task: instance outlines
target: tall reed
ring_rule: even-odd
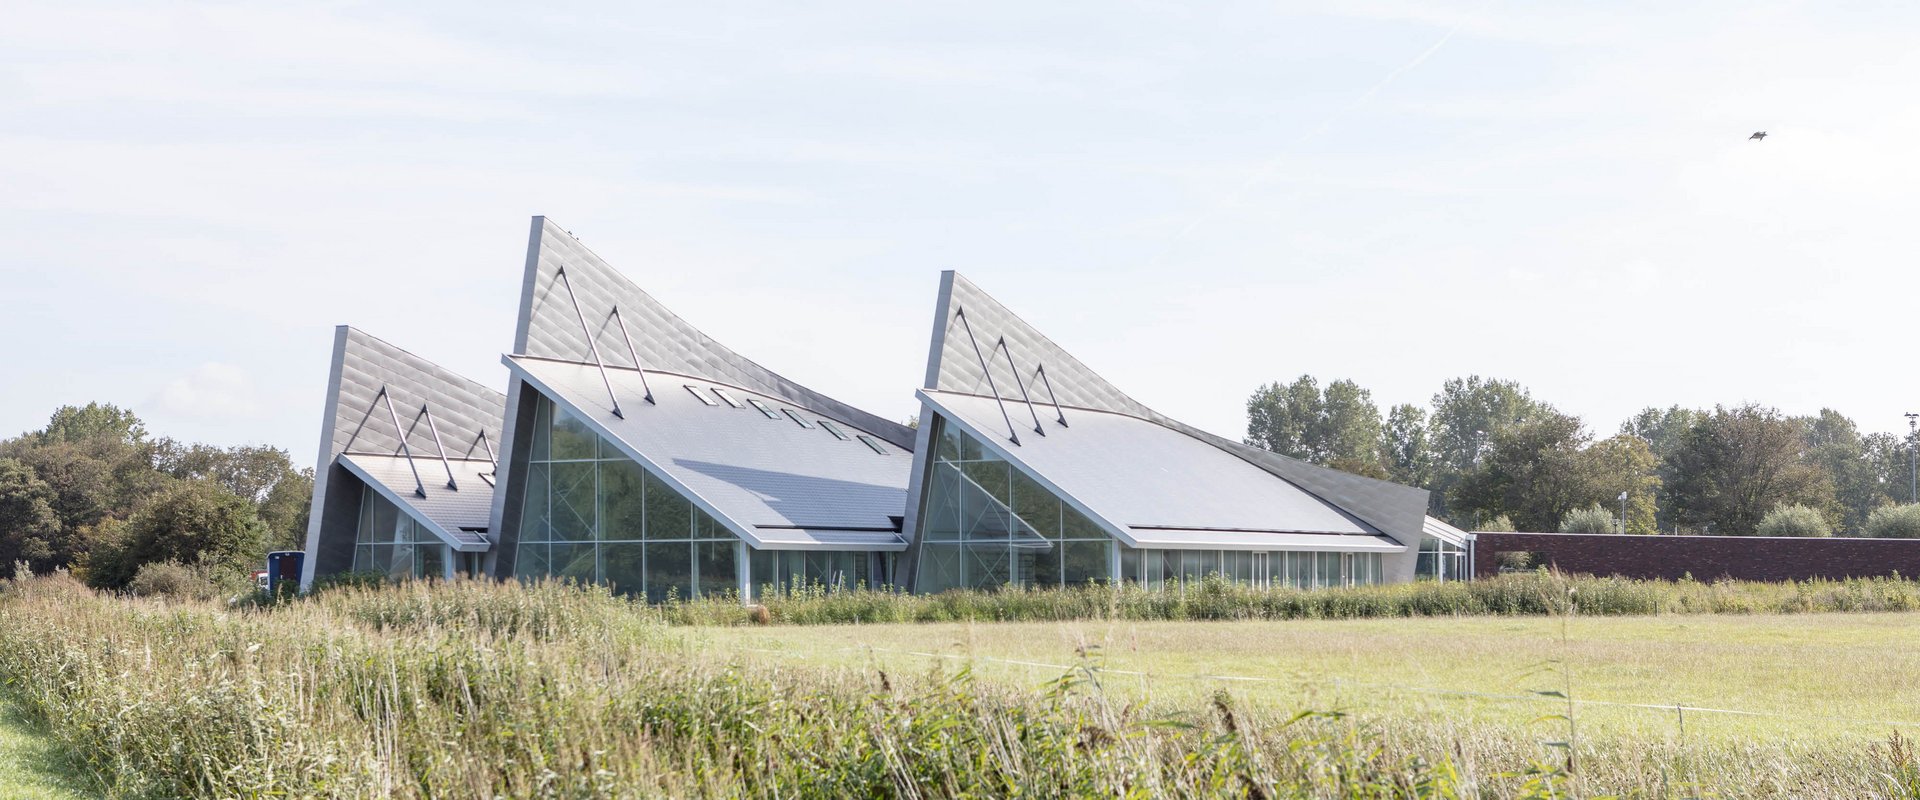
[[[776,659],[715,655],[667,628],[672,610],[630,605],[595,590],[471,582],[345,591],[276,606],[252,608],[105,597],[59,575],[0,584],[0,679],[117,798],[846,797],[1563,797],[1565,786],[1537,769],[1534,740],[1512,728],[1364,720],[1341,713],[1245,708],[1224,694],[1204,708],[1148,708],[1117,702],[1101,691],[1098,652],[1038,690],[975,679],[967,668],[910,675],[794,666]],[[1582,782],[1596,789],[1662,797],[1682,790],[1663,782],[1684,754],[1721,796],[1872,795],[1891,790],[1897,755],[1863,749],[1805,752],[1768,744],[1701,755],[1669,741],[1589,746],[1582,740]]]
[[[1775,583],[1745,582],[1651,581],[1559,575],[1538,571],[1503,575],[1471,582],[1422,582],[1313,590],[1250,587],[1213,577],[1178,588],[1149,589],[1130,584],[1034,590],[953,591],[932,595],[916,595],[885,589],[806,587],[761,598],[765,621],[775,624],[911,623],[965,621],[1169,620],[1331,619],[1471,615],[1547,615],[1561,612],[1566,590],[1576,589],[1581,600],[1577,614],[1597,616],[1715,613],[1885,612],[1920,610],[1920,582],[1897,577]],[[758,613],[730,597],[671,602],[643,613],[666,624],[715,625],[749,624]]]

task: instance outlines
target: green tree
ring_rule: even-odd
[[[1472,376],[1447,380],[1440,393],[1434,395],[1431,434],[1436,458],[1442,466],[1463,474],[1470,471],[1491,448],[1494,435],[1504,428],[1527,418],[1544,407],[1516,382]]]
[[[1761,520],[1754,531],[1755,535],[1786,537],[1828,537],[1832,535],[1832,529],[1825,515],[1819,510],[1803,505],[1780,505],[1769,512]]]
[[[46,428],[32,435],[43,442],[76,442],[103,439],[129,445],[137,445],[144,441],[146,434],[145,424],[132,412],[113,405],[94,402],[83,407],[63,406],[54,412]]]
[[[1583,450],[1580,459],[1580,469],[1589,482],[1589,492],[1593,502],[1602,504],[1609,509],[1618,509],[1620,494],[1626,493],[1626,529],[1630,534],[1652,534],[1658,532],[1657,515],[1662,482],[1659,472],[1659,460],[1645,441],[1632,435],[1621,434],[1594,443]]]
[[[1593,502],[1594,490],[1581,451],[1588,438],[1578,418],[1543,409],[1494,433],[1488,450],[1474,469],[1455,484],[1449,506],[1482,519],[1505,514],[1523,530],[1553,530],[1567,511]]]
[[[1880,538],[1920,538],[1920,504],[1887,505],[1877,509],[1870,514],[1865,527],[1866,536]]]
[[[1665,492],[1668,507],[1678,524],[1698,527],[1707,533],[1740,535],[1753,532],[1766,512],[1782,504],[1797,504],[1825,510],[1833,506],[1833,487],[1824,470],[1807,457],[1801,426],[1772,409],[1752,404],[1734,408],[1717,408],[1709,417],[1689,430],[1666,465]]]
[[[1289,385],[1273,383],[1259,388],[1248,400],[1248,433],[1246,443],[1313,463],[1372,477],[1386,477],[1388,473],[1381,451],[1386,436],[1381,416],[1368,391],[1349,380],[1332,381],[1322,392],[1314,378],[1304,375]]]
[[[1852,420],[1831,409],[1822,409],[1818,416],[1802,419],[1807,457],[1824,470],[1834,487],[1841,529],[1856,535],[1864,529],[1866,519],[1873,509],[1893,502],[1886,485],[1867,456],[1866,443]]]
[[[1243,442],[1280,454],[1312,462],[1317,454],[1316,429],[1321,413],[1321,396],[1316,379],[1303,375],[1290,384],[1271,383],[1258,388],[1247,402],[1248,433]]]
[[[1573,509],[1562,516],[1558,530],[1563,533],[1611,534],[1619,532],[1618,518],[1598,503],[1586,507]]]
[[[72,553],[67,552],[59,518],[51,507],[57,496],[52,488],[38,478],[28,466],[14,459],[0,459],[0,561],[9,571],[16,562],[27,561],[35,571],[44,571],[64,565]]]
[[[234,494],[253,502],[260,517],[269,527],[271,544],[277,548],[297,548],[304,539],[313,479],[312,470],[295,468],[287,451],[280,448],[261,446],[216,447],[211,445],[182,443],[166,437],[155,444],[152,459],[156,469],[175,478],[186,480],[209,480],[219,484]]]
[[[1398,404],[1389,411],[1386,426],[1386,467],[1391,480],[1406,485],[1420,487],[1427,486],[1432,477],[1433,457],[1428,435],[1427,415],[1424,409],[1412,404]]]
[[[202,481],[182,481],[158,495],[100,543],[89,562],[88,581],[99,588],[122,589],[145,564],[168,562],[200,566],[234,575],[244,574],[264,557],[268,534],[252,503],[213,483]]]
[[[1707,412],[1676,406],[1663,409],[1651,407],[1642,410],[1620,426],[1620,433],[1637,437],[1646,442],[1653,453],[1662,460],[1669,458],[1679,447],[1687,431],[1708,417]]]
[[[1889,433],[1873,433],[1863,437],[1864,460],[1872,481],[1892,502],[1909,503],[1920,502],[1913,494],[1911,466],[1911,446],[1908,438]]]
[[[1432,400],[1433,411],[1427,427],[1432,456],[1432,474],[1428,487],[1432,492],[1432,511],[1443,518],[1452,518],[1451,502],[1454,484],[1473,472],[1490,450],[1496,433],[1529,417],[1544,406],[1536,401],[1516,382],[1472,376],[1448,380]]]

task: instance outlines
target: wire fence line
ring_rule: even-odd
[[[1318,682],[1343,687],[1401,691],[1457,698],[1566,704],[1570,699],[1534,693],[1499,693],[1351,680],[1339,677],[1305,680],[1245,675],[1138,671],[1101,666],[1091,668],[1101,674],[1133,676],[1143,678],[1170,678],[1183,680],[1295,685]],[[1674,703],[1645,703],[1576,698],[1569,701],[1578,706],[1625,708],[1675,713],[1683,726],[1685,714],[1711,714],[1910,728],[1920,729],[1920,722],[1817,714],[1806,714],[1721,708]],[[1074,665],[986,656],[897,649],[860,645],[832,649],[830,653],[885,653],[957,661],[979,661],[1063,672],[1078,668]],[[780,650],[747,647],[742,650],[790,657],[808,658],[807,654]]]

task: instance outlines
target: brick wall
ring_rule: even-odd
[[[1645,578],[1676,579],[1688,574],[1703,581],[1725,578],[1767,581],[1882,576],[1897,572],[1904,576],[1920,576],[1920,539],[1812,538],[1478,532],[1474,548],[1474,573],[1481,577],[1498,573],[1498,553],[1513,551],[1532,552],[1535,566],[1551,566],[1568,573]]]

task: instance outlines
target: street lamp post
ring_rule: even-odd
[[[1920,451],[1915,450],[1920,447],[1920,413],[1909,412],[1904,415],[1909,420],[1910,428],[1909,444],[1910,462],[1910,502],[1920,503]]]
[[[1618,498],[1621,507],[1620,520],[1620,532],[1623,536],[1626,532],[1627,507],[1628,491],[1622,491]]]

